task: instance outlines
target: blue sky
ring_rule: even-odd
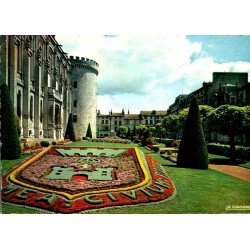
[[[212,81],[212,73],[217,71],[228,72],[246,72],[250,73],[250,36],[230,35],[205,36],[167,35],[145,35],[131,36],[121,35],[115,36],[103,35],[83,36],[79,35],[75,36],[68,36],[58,35],[56,37],[59,43],[63,45],[64,50],[70,55],[90,58],[98,62],[100,66],[98,78],[97,97],[97,107],[103,115],[112,109],[115,112],[119,112],[124,108],[126,112],[129,108],[130,113],[138,113],[142,110],[167,110],[179,94],[187,94],[201,87],[204,81]]]
[[[186,36],[192,42],[201,42],[204,53],[200,53],[200,57],[210,55],[213,57],[214,62],[218,63],[231,62],[243,61],[250,62],[250,36],[237,35],[233,36],[232,35],[228,36],[222,35],[211,36],[205,35],[201,35],[197,36]]]

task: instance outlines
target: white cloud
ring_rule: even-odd
[[[212,81],[212,73],[217,71],[250,72],[250,63],[246,62],[237,62],[218,64],[214,62],[213,58],[202,51],[202,43],[191,43],[184,35],[178,36],[124,36],[98,36],[56,36],[57,40],[62,43],[65,51],[72,55],[93,59],[99,63],[98,88],[98,100],[97,104],[102,113],[107,112],[111,109],[119,111],[123,108],[128,108],[137,112],[144,110],[163,109],[167,110],[170,104],[174,102],[176,96],[183,93],[188,93],[201,87],[203,81]]]

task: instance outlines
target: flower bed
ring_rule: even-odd
[[[172,197],[175,191],[173,184],[161,166],[157,162],[147,155],[135,148],[117,149],[73,147],[65,147],[48,147],[44,151],[37,154],[32,158],[3,176],[2,200],[7,202],[40,208],[59,213],[70,213],[83,212],[88,210],[109,207],[149,203],[163,201]]]
[[[130,144],[131,142],[131,141],[127,139],[115,138],[95,138],[91,139],[88,139],[88,141],[95,142],[102,142],[113,143],[117,143]]]
[[[46,147],[42,146],[34,146],[32,147],[26,147],[22,149],[22,154],[30,154],[41,151],[42,150]]]
[[[57,145],[63,145],[71,143],[72,142],[68,139],[60,141],[59,142],[58,140]]]

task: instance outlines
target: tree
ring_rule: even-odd
[[[149,129],[153,136],[154,137],[155,137],[156,129],[156,127],[150,127]]]
[[[119,126],[116,131],[117,135],[118,136],[122,136],[123,137],[127,134],[128,130],[129,129],[125,126]]]
[[[190,107],[183,132],[182,140],[180,144],[177,159],[177,166],[179,167],[199,169],[208,169],[208,155],[207,146],[205,140],[202,126],[201,121],[199,108],[196,97],[193,97],[191,102]]]
[[[146,126],[141,124],[141,125],[136,126],[136,132],[139,136],[140,138],[142,136],[147,129],[147,127]]]
[[[160,141],[162,139],[162,135],[166,133],[166,129],[162,126],[162,123],[157,123],[155,129],[156,127],[156,134],[157,132],[159,139],[160,137]]]
[[[1,87],[1,120],[1,144],[2,142],[1,151],[1,155],[2,159],[8,159],[10,160],[15,159],[19,159],[21,156],[21,147],[19,141],[17,125],[16,117],[15,115],[13,106],[10,97],[8,87],[6,84],[2,84]]]
[[[248,146],[250,145],[250,106],[246,106],[242,109],[244,109],[244,115],[243,124],[243,128],[245,135],[245,145]]]
[[[208,117],[208,126],[211,131],[217,132],[223,135],[228,135],[229,137],[230,151],[230,158],[233,162],[236,158],[235,145],[235,135],[239,135],[244,133],[244,126],[245,112],[244,108],[236,106],[230,105],[222,105],[215,109]]]
[[[132,141],[137,134],[136,131],[136,126],[134,126],[133,129],[131,136],[131,139]]]
[[[162,120],[162,125],[165,129],[168,132],[172,132],[173,134],[174,139],[176,139],[177,135],[177,134],[179,131],[178,123],[179,119],[179,115],[169,115],[165,117]]]
[[[149,140],[148,139],[152,137],[152,135],[149,128],[146,128],[148,129],[143,132],[142,141],[142,145],[145,146],[148,144],[149,144]]]
[[[130,127],[128,127],[127,136],[126,134],[127,139],[131,139],[131,132]]]
[[[208,131],[207,120],[208,115],[215,109],[213,107],[206,105],[199,105],[200,115],[202,125],[204,133],[205,135]],[[179,115],[178,126],[177,126],[181,132],[182,131],[183,131],[187,117],[189,110],[189,108],[186,108],[182,110]]]
[[[243,129],[245,133],[250,133],[250,106],[246,106],[242,108],[244,113],[243,125]]]
[[[92,135],[91,126],[89,122],[86,134],[86,137],[91,138],[92,138]]]
[[[73,119],[72,114],[71,112],[68,119],[68,123],[66,129],[65,135],[65,139],[69,139],[74,142],[76,141],[76,139],[74,130]]]

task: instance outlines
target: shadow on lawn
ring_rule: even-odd
[[[213,159],[209,159],[209,164],[224,165],[238,165],[246,163],[246,161],[237,159],[238,160],[225,159],[211,158]]]
[[[246,161],[238,159],[234,161],[228,158],[227,159],[223,158],[224,159],[218,158],[210,158],[209,160],[209,164],[222,165],[232,165],[237,166],[247,163]],[[161,165],[168,167],[177,167],[176,159],[170,159],[172,158],[166,157],[161,157],[166,159],[166,161],[165,163],[161,163]],[[173,160],[173,162],[171,161]]]

